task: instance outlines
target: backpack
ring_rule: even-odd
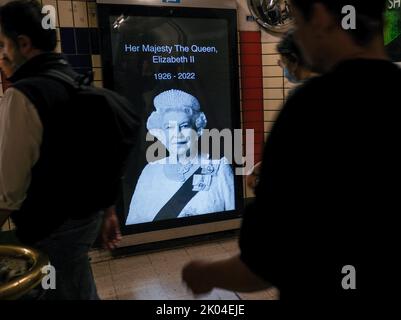
[[[64,73],[53,69],[39,74],[38,76],[53,79],[65,85],[69,89],[70,99],[66,104],[68,112],[58,112],[57,117],[63,117],[62,122],[54,119],[54,123],[70,123],[74,128],[52,128],[53,132],[59,132],[53,136],[62,141],[53,141],[52,146],[59,148],[59,152],[52,152],[54,159],[49,159],[49,163],[65,163],[67,168],[61,168],[59,180],[68,181],[69,186],[65,186],[73,191],[71,197],[71,206],[78,205],[79,209],[66,207],[70,218],[81,218],[86,215],[108,207],[116,203],[121,187],[121,180],[123,176],[127,160],[137,142],[141,123],[140,118],[134,111],[134,106],[125,98],[110,90],[90,86],[91,80],[87,77],[79,77],[75,79]],[[68,192],[63,185],[60,192]],[[63,159],[58,158],[58,154],[63,154]],[[74,152],[67,152],[63,150],[74,150]]]

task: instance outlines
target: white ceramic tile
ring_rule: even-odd
[[[214,289],[213,291],[220,299],[221,300],[239,300],[239,296],[234,292],[221,289]]]
[[[101,60],[101,55],[92,55],[92,66],[95,68],[100,68],[102,67]]]
[[[275,111],[264,111],[264,121],[276,121],[279,111],[277,110],[273,110]]]
[[[101,81],[94,81],[94,86],[98,88],[103,88],[103,82]]]
[[[264,54],[263,56],[262,54],[262,65],[266,65],[277,66],[278,64],[279,58],[280,60],[280,55],[276,54],[267,54],[269,55]]]
[[[149,260],[151,261],[152,265],[157,264],[169,262],[174,263],[186,261],[190,258],[185,249],[174,249],[170,250],[166,250],[148,254]]]
[[[110,288],[114,288],[114,281],[111,276],[112,275],[104,276],[96,276],[94,275],[95,282],[98,289],[99,290],[105,290]]]
[[[284,100],[266,100],[268,99],[264,100],[264,110],[281,110],[283,105]]]
[[[224,254],[225,252],[222,247],[217,244],[211,243],[213,244],[208,244],[198,245],[186,248],[187,253],[193,258],[205,258],[208,256],[212,256],[220,254]]]
[[[274,122],[266,122],[265,120],[264,125],[264,132],[270,132],[274,124]]]
[[[167,295],[168,299],[172,299],[172,300],[178,297],[189,295],[189,291],[183,283],[175,281],[176,280],[169,281],[171,280],[162,280],[164,279],[160,280],[161,286],[166,295]]]
[[[57,27],[56,32],[57,41],[61,41],[60,28],[58,28]]]
[[[117,297],[120,300],[164,300],[168,299],[168,297],[161,286],[162,285],[151,285],[151,286],[140,288],[132,288],[125,290],[120,290],[116,289]]]
[[[89,253],[90,259],[92,264],[94,264],[100,262],[109,261],[113,259],[113,258],[110,251],[109,250],[99,249],[92,249]]]
[[[277,54],[277,44],[275,43],[263,43],[262,46],[262,54]]]
[[[62,41],[57,41],[57,44],[55,50],[56,53],[62,53],[61,42]]]
[[[49,5],[53,6],[54,9],[55,7],[56,15],[56,27],[60,26],[59,25],[58,11],[57,2],[56,0],[42,0],[42,5],[45,6],[45,5]]]
[[[145,270],[149,272],[154,272],[154,271],[148,258],[146,255],[140,255],[142,256],[138,256],[121,259],[118,259],[110,261],[110,266],[111,272],[113,275],[117,275],[126,272],[131,272],[131,273],[135,272],[135,273],[140,271]]]
[[[102,69],[100,68],[94,68],[92,69],[94,73],[94,81],[101,81],[103,80],[102,73]]]
[[[225,252],[213,255],[209,255],[205,257],[205,260],[209,261],[209,262],[225,260],[230,258],[234,256],[236,254],[233,252],[226,252],[223,248],[221,249]]]
[[[170,281],[174,281],[178,283],[181,283],[182,281],[182,269],[181,267],[173,270],[171,268],[170,270],[166,269],[166,272],[161,272],[157,274],[157,279],[162,282]],[[163,265],[160,265],[159,268],[159,270],[163,271],[162,266]]]
[[[195,300],[221,300],[220,296],[214,291],[211,292],[207,294],[195,296]]]
[[[264,99],[284,99],[284,93],[282,89],[264,89]]]
[[[115,291],[114,288],[109,288],[101,290],[98,289],[97,291],[100,299],[103,300],[116,300],[117,296]]]
[[[178,297],[175,297],[174,300],[180,300],[187,301],[196,300],[196,299],[193,295],[189,294],[181,296]]]
[[[224,248],[223,249],[230,253],[234,251],[239,251],[238,238],[232,238],[234,239],[227,240],[223,240],[219,241],[220,246]]]
[[[174,277],[178,279],[180,279],[182,270],[186,264],[190,261],[190,257],[188,260],[175,263],[170,262],[160,263],[153,265],[152,265],[155,272],[159,278]]]
[[[129,278],[124,276],[118,275],[120,276],[114,276],[113,274],[113,284],[114,288],[118,291],[122,291],[130,289],[134,289],[136,288],[138,289],[156,285],[160,285],[160,280],[154,274],[150,275],[141,275],[137,274],[135,277],[132,273],[131,275],[130,273]]]
[[[272,35],[273,34],[267,33],[267,32],[263,30],[261,33],[261,42],[264,43],[276,43],[280,41],[281,39],[281,37]]]
[[[205,296],[198,296],[194,297],[182,281],[181,274],[183,265],[192,258],[205,258],[211,261],[215,260],[225,259],[239,252],[237,237],[225,240],[221,240],[210,243],[197,244],[183,248],[168,250],[150,254],[145,254],[117,259],[106,262],[94,263],[92,267],[99,294],[102,299],[169,300],[173,299],[196,300],[236,300],[240,298],[236,293],[228,291],[215,289],[209,294]],[[264,292],[255,295],[243,296],[244,299],[269,299]],[[110,275],[107,274],[110,268]]]
[[[134,272],[136,273],[122,273],[118,275],[112,275],[113,280],[113,284],[116,290],[123,290],[133,288],[139,288],[146,287],[152,285],[156,285],[160,284],[160,281],[156,274],[154,273]]]
[[[144,276],[152,275],[155,272],[151,266],[142,266],[126,264],[120,263],[122,264],[110,264],[111,274],[114,278],[112,279],[123,278],[129,279],[138,277],[139,275]]]
[[[266,88],[283,88],[283,78],[281,77],[265,77],[267,78],[263,78],[263,87]]]
[[[283,69],[279,66],[264,66],[263,69],[263,77],[283,77]]]
[[[96,3],[92,2],[88,2],[87,4],[88,12],[88,17],[89,27],[93,28],[97,28],[98,27],[97,12]]]
[[[100,277],[105,276],[109,276],[111,275],[111,271],[109,262],[101,262],[99,263],[94,263],[90,266],[92,267],[92,271],[95,277],[98,276]]]
[[[88,16],[86,2],[78,1],[73,1],[72,3],[73,7],[74,25],[75,27],[80,28],[87,28],[88,26]]]
[[[74,27],[73,13],[72,9],[72,5],[71,1],[62,0],[58,0],[58,9],[59,23],[60,27]]]
[[[260,292],[246,293],[238,293],[239,297],[240,295],[241,300],[276,300],[279,298],[278,291],[275,289],[267,289],[269,290],[258,291]]]

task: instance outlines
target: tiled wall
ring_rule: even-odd
[[[85,73],[91,70],[94,72],[95,81],[95,85],[101,87],[102,81],[99,33],[96,10],[96,5],[95,0],[83,0],[79,1],[61,0],[42,0],[42,5],[51,5],[56,8],[57,14],[56,19],[57,35],[58,39],[56,51],[64,53],[66,57],[76,71],[80,73]],[[5,80],[1,88],[4,90],[9,86]]]
[[[249,22],[246,0],[237,0],[239,7],[239,41],[241,76],[241,112],[243,127],[255,129],[255,161],[261,161],[263,143],[269,133],[291,85],[284,79],[282,70],[277,64],[279,56],[276,51],[276,46],[279,38],[270,35],[259,29],[255,22]],[[95,75],[95,85],[102,87],[101,62],[99,48],[99,32],[96,11],[96,5],[95,0],[72,1],[68,0],[42,0],[43,5],[53,5],[57,10],[57,29],[58,39],[57,52],[63,52],[77,72],[85,72],[92,69]],[[7,83],[4,78],[0,76],[0,98],[7,87]],[[244,197],[250,197],[254,194],[244,185]]]
[[[294,85],[290,83],[284,78],[282,68],[278,66],[279,55],[276,48],[280,38],[269,34],[264,31],[259,30],[257,31],[240,31],[240,50],[241,72],[241,88],[242,122],[244,128],[253,128],[255,131],[255,163],[261,160],[263,145],[267,138],[281,109],[287,95]],[[250,197],[254,196],[253,192],[245,186],[245,197]]]
[[[262,45],[263,84],[264,92],[264,129],[265,137],[266,139],[281,108],[288,93],[294,86],[285,79],[283,75],[283,70],[278,65],[279,55],[276,49],[277,44],[280,39],[276,37],[273,37],[262,31],[261,41]]]

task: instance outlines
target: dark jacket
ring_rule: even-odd
[[[40,117],[43,127],[43,135],[39,159],[32,170],[32,177],[25,201],[20,209],[12,214],[12,219],[17,228],[17,235],[21,241],[29,244],[34,243],[48,236],[68,218],[74,218],[78,219],[87,217],[95,212],[86,212],[78,208],[86,208],[85,204],[79,203],[74,203],[74,187],[81,182],[76,175],[77,170],[71,166],[71,156],[75,154],[74,146],[68,143],[69,136],[74,132],[74,118],[80,114],[73,114],[68,104],[71,93],[69,88],[62,83],[52,79],[37,76],[49,69],[55,69],[74,77],[79,76],[72,69],[62,55],[53,53],[45,53],[33,58],[20,67],[10,79],[14,88],[22,92],[34,105]]]

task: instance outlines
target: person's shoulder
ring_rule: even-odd
[[[309,95],[318,93],[323,89],[327,88],[327,86],[332,80],[329,74],[324,74],[326,75],[317,75],[310,78],[306,80],[301,84],[292,90],[292,94],[290,98],[299,98],[305,96],[309,96]]]
[[[14,87],[9,87],[5,92],[2,98],[0,103],[2,107],[2,111],[9,114],[18,114],[20,118],[24,115],[31,115],[32,113],[36,113],[34,106],[30,99],[22,92]],[[35,115],[36,119],[38,117]]]
[[[2,103],[5,103],[13,99],[17,99],[22,101],[27,102],[29,101],[28,97],[20,90],[16,88],[12,87],[10,87],[5,91],[2,99]]]

